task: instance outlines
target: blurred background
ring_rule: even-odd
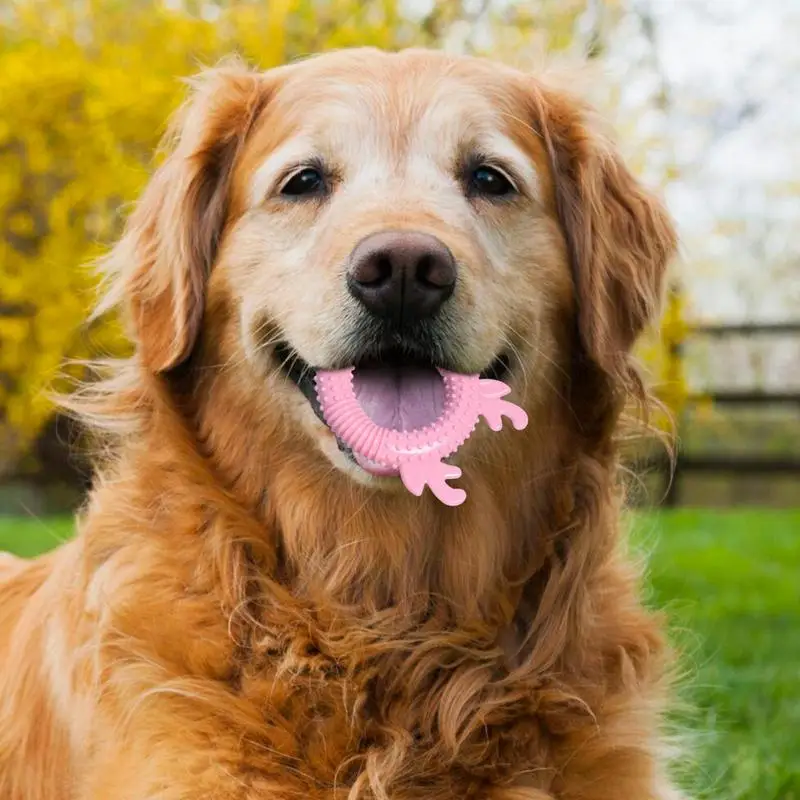
[[[642,443],[630,452],[635,543],[650,556],[652,602],[668,609],[687,668],[687,709],[680,726],[697,732],[685,779],[698,797],[800,800],[800,230],[800,2],[796,0],[460,0],[196,0],[0,0],[0,547],[33,556],[71,534],[69,514],[80,502],[91,475],[71,424],[55,412],[48,392],[66,390],[82,369],[65,363],[127,350],[114,320],[85,324],[97,288],[89,264],[118,234],[126,209],[144,186],[165,121],[183,96],[182,78],[234,51],[263,69],[325,49],[370,44],[390,49],[419,45],[484,54],[531,69],[547,62],[587,63],[582,88],[616,126],[621,148],[641,178],[662,193],[679,224],[683,252],[673,268],[664,319],[642,344],[639,354],[678,431],[678,454],[673,467],[658,444]]]

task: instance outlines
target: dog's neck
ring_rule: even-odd
[[[593,516],[613,490],[613,454],[587,455],[570,431],[567,415],[557,404],[538,413],[528,431],[489,438],[480,458],[465,455],[463,484],[469,500],[458,509],[442,506],[430,495],[417,498],[400,489],[392,492],[361,486],[331,466],[305,433],[287,430],[283,418],[265,422],[263,410],[241,396],[241,385],[209,376],[200,388],[195,385],[188,402],[179,401],[168,379],[146,379],[140,440],[122,448],[121,459],[143,461],[127,474],[145,476],[138,503],[185,521],[195,517],[198,528],[231,531],[227,546],[246,541],[261,576],[310,607],[324,607],[358,620],[393,617],[395,624],[411,628],[433,615],[445,626],[500,631],[513,624],[522,603],[537,604],[536,594],[545,574],[564,560],[558,549],[581,542],[581,529],[599,526]],[[210,526],[209,516],[232,521]],[[615,536],[612,523],[607,534],[610,542]]]
[[[283,419],[274,427],[255,424],[264,411],[246,406],[234,381],[209,378],[190,424],[206,460],[239,502],[261,521],[274,551],[276,573],[296,594],[360,616],[380,614],[391,608],[411,620],[439,608],[457,624],[479,621],[501,627],[511,622],[525,588],[552,555],[560,533],[581,524],[576,518],[575,493],[607,492],[612,485],[611,469],[590,458],[591,476],[584,475],[581,456],[560,403],[538,410],[530,430],[485,437],[481,456],[471,459],[467,448],[461,485],[467,489],[468,500],[459,508],[444,507],[428,493],[419,499],[400,488],[394,491],[363,487],[333,467],[304,432],[286,431]],[[592,488],[583,486],[588,476]]]

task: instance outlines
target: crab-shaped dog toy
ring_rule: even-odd
[[[466,491],[452,487],[446,482],[462,476],[459,468],[442,460],[456,451],[472,433],[481,415],[493,431],[501,431],[503,417],[507,417],[515,429],[522,430],[528,425],[528,416],[523,409],[512,402],[500,399],[512,390],[500,380],[483,379],[476,375],[464,375],[438,369],[444,384],[444,406],[441,414],[433,423],[413,430],[397,430],[376,424],[360,406],[353,384],[353,368],[332,371],[318,370],[316,376],[317,396],[326,422],[334,434],[350,448],[360,465],[380,470],[380,474],[399,475],[405,487],[414,495],[421,496],[426,484],[440,501],[449,506],[458,506],[466,500]]]

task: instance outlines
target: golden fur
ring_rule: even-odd
[[[657,308],[665,266],[676,245],[671,224],[659,203],[639,186],[577,100],[527,75],[484,61],[413,50],[394,55],[362,50],[328,55],[259,75],[234,64],[208,72],[197,82],[168,142],[168,152],[107,262],[112,304],[121,303],[130,322],[137,355],[73,401],[105,437],[106,451],[74,540],[38,561],[0,565],[0,797],[4,800],[241,800],[307,798],[554,800],[665,800],[678,797],[666,778],[659,733],[666,669],[658,621],[639,605],[637,579],[620,537],[615,434],[623,403],[644,393],[629,359],[630,346]],[[482,369],[502,347],[514,354],[513,396],[531,412],[525,433],[476,434],[459,453],[469,500],[457,509],[398,490],[395,479],[372,479],[344,458],[297,388],[280,374],[270,347],[283,336],[309,364],[342,360],[348,309],[341,267],[357,240],[386,226],[434,232],[454,253],[463,272],[448,312],[454,359],[464,371]],[[497,148],[517,168],[521,194],[510,203],[478,205],[464,198],[451,170],[460,148]],[[337,165],[341,182],[328,204],[282,204],[271,188],[285,164],[311,146]]]

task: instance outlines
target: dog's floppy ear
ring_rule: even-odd
[[[198,335],[204,308],[205,283],[215,259],[227,212],[230,177],[239,151],[267,97],[264,77],[235,62],[205,71],[192,81],[190,97],[176,114],[166,140],[167,157],[155,172],[127,223],[124,234],[104,264],[115,282],[109,304],[120,302],[127,314],[142,365],[156,373],[174,368],[189,356]]]
[[[666,267],[676,248],[676,236],[671,220],[662,204],[636,180],[612,145],[588,123],[591,113],[575,99],[549,90],[536,91],[537,130],[545,144],[553,174],[555,197],[559,219],[566,238],[576,292],[578,333],[585,355],[618,386],[625,386],[631,377],[629,353],[638,336],[659,310]]]

